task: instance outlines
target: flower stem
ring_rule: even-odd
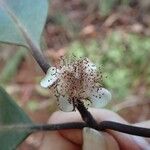
[[[98,126],[98,124],[96,120],[95,120],[91,114],[84,105],[82,101],[78,100],[77,99],[76,106],[82,118],[86,123],[89,127],[96,129],[100,128]]]
[[[96,122],[97,126],[96,127],[94,123],[94,128],[96,128],[96,130],[103,131],[109,129],[120,132],[133,135],[145,137],[149,137],[150,139],[150,129],[148,128],[139,127],[125,124],[120,123],[112,121],[103,121],[99,123]],[[30,127],[31,130],[35,132],[36,131],[51,131],[55,130],[72,129],[83,129],[85,127],[90,127],[92,128],[90,123],[92,122],[88,122],[89,124],[81,122],[71,122],[69,123],[56,124],[40,125],[34,125]]]
[[[120,132],[122,132],[128,134],[140,136],[146,137],[150,137],[150,128],[146,128],[134,126],[120,123],[111,121],[103,121],[99,123],[99,130],[103,130],[101,131],[108,129],[114,130]]]
[[[139,136],[148,137],[150,138],[150,129],[148,128],[138,127],[130,125],[122,124],[117,122],[109,121],[103,121],[99,123],[98,122],[96,129],[96,130],[103,131],[109,129],[120,132],[133,135]],[[73,129],[83,129],[85,127],[92,127],[90,126],[92,125],[88,126],[87,123],[77,122],[69,122],[71,123],[56,124],[40,125],[34,125],[30,127],[30,129],[33,133],[34,130],[34,132],[39,131],[52,131],[56,130]]]
[[[73,129],[83,129],[84,127],[91,127],[91,124],[90,126],[86,123],[82,122],[67,122],[69,123],[53,124],[28,124],[8,125],[0,126],[0,131],[6,131],[10,130],[17,131],[25,131],[31,133],[39,131],[52,131],[56,130]],[[125,124],[120,123],[111,121],[103,121],[99,123],[96,124],[98,125],[96,130],[103,131],[109,129],[120,132],[128,134],[133,135],[139,136],[146,137],[150,138],[150,129],[148,128],[139,127]]]

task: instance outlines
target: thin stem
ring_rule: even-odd
[[[43,71],[45,73],[46,73],[50,66],[47,62],[42,53],[40,49],[41,48],[39,48],[35,45],[29,40],[27,38],[28,42],[28,43],[30,47],[32,55],[39,65]]]
[[[24,34],[25,39],[29,46],[31,50],[32,55],[39,65],[43,71],[45,73],[46,73],[50,66],[46,60],[46,59],[43,54],[39,46],[37,46],[37,43],[36,45],[30,37],[29,35],[28,37],[27,31],[26,33],[23,29],[22,31],[23,36]]]
[[[0,132],[9,131],[13,131],[20,132],[25,131],[31,133],[39,131],[52,131],[57,130],[72,129],[81,129],[88,126],[87,125],[87,124],[83,122],[69,122],[71,123],[67,123],[53,124],[25,124],[9,125],[0,125]]]
[[[146,137],[150,137],[150,129],[148,128],[138,127],[136,126],[128,125],[116,122],[110,121],[104,121],[100,123],[99,126],[99,130],[103,130],[110,129],[121,132],[128,134],[140,136]]]
[[[86,123],[80,122],[71,122],[69,123],[55,124],[49,124],[45,125],[47,124],[43,125],[35,125],[30,128],[32,131],[50,131],[57,130],[72,129],[84,129],[82,128],[87,127]]]
[[[88,123],[80,122],[69,122],[71,123],[54,124],[34,124],[14,125],[10,125],[0,126],[0,130],[5,131],[11,130],[15,131],[25,131],[30,133],[40,131],[52,131],[57,130],[74,129],[83,129],[85,127],[92,127],[87,124]],[[102,131],[104,131],[108,129],[113,130],[124,133],[139,136],[146,137],[150,138],[150,129],[146,128],[139,127],[130,125],[123,124],[111,121],[103,121],[99,123],[98,122],[97,130]]]
[[[150,139],[150,129],[148,128],[138,127],[130,125],[122,124],[117,122],[109,121],[103,121],[99,123],[98,123],[96,128],[100,131],[104,131],[108,129],[114,130],[120,132],[133,135],[145,137],[149,137]],[[69,123],[58,124],[44,125],[36,125],[31,128],[33,130],[38,131],[42,130],[40,131],[56,130],[73,129],[83,129],[85,127],[92,127],[90,126],[92,125],[88,126],[88,124],[87,123],[77,122],[73,122]]]
[[[82,118],[86,123],[89,127],[96,129],[98,129],[98,124],[96,120],[95,120],[91,114],[87,109],[82,102],[83,101],[77,100],[76,99],[76,104],[75,105],[79,112]]]

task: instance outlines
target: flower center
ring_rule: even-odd
[[[82,59],[84,60],[80,60],[76,61],[69,65],[62,67],[59,78],[60,80],[58,84],[59,86],[58,92],[59,90],[61,94],[62,93],[63,93],[68,95],[70,99],[74,97],[83,98],[87,98],[88,94],[95,86],[98,78],[96,70],[94,65],[86,59]]]

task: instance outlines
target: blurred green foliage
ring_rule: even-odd
[[[27,108],[32,111],[36,111],[39,107],[40,104],[38,104],[40,103],[34,100],[30,100],[27,104]]]
[[[113,8],[116,4],[118,0],[100,0],[99,3],[100,14],[104,16],[109,14]]]
[[[148,94],[148,90],[150,89],[150,70],[149,66],[150,54],[150,38],[132,34],[128,34],[123,32],[118,31],[114,31],[106,36],[104,39],[87,41],[89,42],[85,43],[82,43],[78,41],[73,42],[69,47],[69,52],[72,56],[72,53],[78,57],[88,57],[101,68],[104,76],[103,79],[104,84],[108,89],[112,90],[113,96],[115,100],[122,100],[129,94],[134,93],[138,91],[138,87],[143,86],[146,88],[146,93],[144,94]]]
[[[27,50],[24,48],[20,48],[7,62],[2,70],[2,71],[0,75],[0,80],[1,84],[3,83],[7,83],[9,81],[14,77],[18,70],[18,68],[20,65],[22,61],[25,57],[27,53]]]
[[[109,14],[116,6],[121,5],[125,5],[123,6],[127,5],[127,6],[134,0],[97,0],[99,1],[98,5],[99,3],[99,11],[102,16],[105,16]]]

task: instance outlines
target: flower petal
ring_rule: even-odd
[[[91,100],[90,98],[91,103],[90,107],[100,108],[103,107],[108,104],[108,103],[111,99],[111,94],[107,89],[103,88],[95,88],[95,90],[94,88],[90,94],[90,96]]]
[[[59,70],[58,69],[54,67],[50,67],[47,72],[44,78],[41,80],[40,85],[45,88],[46,88],[52,85],[58,78],[58,74]]]
[[[60,95],[58,99],[58,105],[60,109],[61,110],[67,112],[73,111],[74,109],[73,103],[69,102],[68,96],[64,96]]]

